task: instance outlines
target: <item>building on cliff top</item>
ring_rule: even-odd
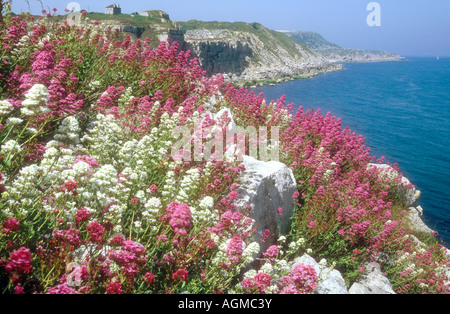
[[[115,4],[110,5],[105,8],[105,14],[114,15],[116,15],[121,14],[121,10],[120,5],[113,3]]]

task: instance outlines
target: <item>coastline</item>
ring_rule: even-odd
[[[288,75],[274,78],[270,79],[257,78],[250,80],[234,80],[229,78],[229,76],[225,77],[225,81],[231,83],[235,86],[240,87],[251,88],[249,89],[265,86],[272,86],[290,81],[308,79],[310,79],[322,74],[334,72],[344,70],[343,64],[331,64],[333,65],[320,69],[310,69],[306,72],[302,74],[294,75]]]

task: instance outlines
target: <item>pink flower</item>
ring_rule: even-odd
[[[105,231],[104,227],[100,224],[98,222],[94,221],[95,222],[91,222],[86,228],[86,229],[90,236],[93,241],[98,243],[103,241],[103,236]]]
[[[63,295],[80,294],[78,291],[69,286],[65,283],[58,285],[49,289],[46,293],[46,294],[53,295]]]
[[[271,261],[273,262],[275,260],[279,253],[279,250],[277,246],[275,245],[272,246],[271,245],[263,255]]]
[[[145,282],[149,285],[153,285],[153,284],[155,280],[155,275],[152,273],[151,273],[148,272],[144,275],[142,280]]]
[[[315,269],[310,265],[297,265],[289,272],[289,276],[282,277],[280,281],[282,289],[280,293],[283,294],[304,294],[313,292],[317,287],[317,282],[318,278]]]
[[[132,198],[130,201],[134,204],[138,203],[140,201],[136,198]]]
[[[167,242],[168,240],[168,239],[167,235],[163,234],[164,235],[159,235],[155,238],[158,238],[156,239],[162,242]]]
[[[123,292],[121,284],[118,282],[111,281],[110,283],[109,281],[108,287],[106,293],[109,294],[122,294]]]
[[[244,288],[248,290],[253,289],[251,288],[255,287],[255,283],[253,278],[248,278],[244,279],[241,283]]]
[[[183,281],[187,282],[188,280],[188,271],[187,271],[184,269],[178,269],[174,274],[173,272],[172,278],[176,280]]]
[[[77,182],[70,181],[66,181],[64,184],[65,188],[70,191],[71,191],[75,190],[78,186]]]
[[[17,286],[14,287],[14,293],[18,295],[23,294],[25,294],[25,290],[19,282],[17,285]]]
[[[234,236],[230,241],[227,247],[226,252],[231,262],[237,262],[241,259],[243,252],[243,243],[242,239],[238,236]]]
[[[3,226],[2,233],[6,234],[10,234],[10,233],[19,231],[20,227],[20,221],[18,221],[14,216],[13,218],[9,218],[1,225]]]
[[[122,245],[122,244],[124,241],[123,237],[119,235],[114,236],[110,241],[109,241],[111,245]]]
[[[33,273],[32,256],[29,249],[22,246],[21,248],[11,253],[10,254],[10,259],[5,266],[5,270],[10,274],[15,273],[19,275],[29,275]]]
[[[254,277],[254,281],[257,286],[259,294],[263,294],[267,287],[271,286],[271,276],[265,273],[257,273]]]
[[[181,204],[176,207],[170,220],[170,225],[176,234],[182,235],[186,235],[188,230],[192,228],[191,220],[192,220],[191,212],[189,206],[185,205],[186,204]]]
[[[75,217],[76,222],[80,223],[89,221],[91,217],[91,213],[87,210],[84,208],[80,208],[77,212],[76,216]]]
[[[158,191],[158,187],[155,185],[151,185],[149,188],[150,192],[152,193],[156,193]]]

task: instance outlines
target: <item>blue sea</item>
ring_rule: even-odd
[[[387,161],[399,164],[400,170],[422,193],[420,204],[424,210],[424,220],[429,227],[438,232],[445,244],[450,245],[450,58],[439,58],[410,58],[406,61],[398,62],[343,64],[344,70],[320,75],[312,79],[291,81],[274,86],[266,86],[253,89],[257,94],[263,92],[267,100],[276,100],[282,95],[286,95],[287,103],[295,103],[297,109],[301,105],[307,110],[312,108],[321,109],[323,114],[330,112],[337,117],[342,117],[343,127],[349,126],[351,130],[366,138],[366,145],[371,148],[371,155],[378,157],[385,156]]]

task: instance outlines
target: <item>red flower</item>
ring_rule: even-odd
[[[84,222],[89,221],[91,217],[91,213],[87,210],[83,208],[80,208],[77,212],[75,219],[78,223],[80,223]]]
[[[122,245],[122,244],[124,241],[123,237],[119,235],[114,236],[110,241],[110,244],[113,245]]]
[[[177,279],[181,281],[183,281],[187,282],[188,280],[188,271],[187,271],[183,269],[178,269],[172,276],[172,278],[176,280]]]
[[[7,263],[5,269],[9,274],[28,275],[33,273],[32,256],[29,249],[25,248],[26,247],[22,247],[10,254],[10,259]]]
[[[95,221],[93,222],[91,222],[86,228],[86,229],[90,235],[91,239],[95,242],[101,242],[103,239],[104,232],[105,230],[101,224]]]
[[[135,204],[139,202],[140,201],[136,198],[132,198],[131,201],[134,205]]]
[[[155,279],[155,275],[153,273],[149,273],[147,272],[143,277],[143,281],[147,283],[148,285],[152,285],[153,284]]]
[[[108,285],[107,292],[107,294],[122,294],[123,292],[121,284],[118,282],[111,281]]]
[[[20,221],[18,221],[14,216],[13,218],[9,218],[1,225],[3,226],[2,233],[8,234],[19,231],[20,227]]]

